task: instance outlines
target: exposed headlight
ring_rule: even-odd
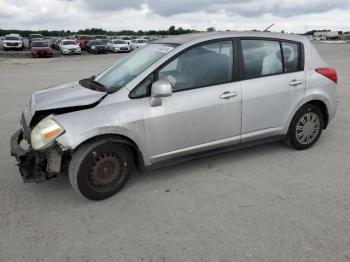
[[[93,49],[94,49],[97,47],[95,46],[90,47]]]
[[[56,138],[62,134],[65,130],[55,121],[49,116],[39,122],[33,129],[31,133],[31,143],[34,150],[39,150],[44,149],[48,147],[54,142]]]

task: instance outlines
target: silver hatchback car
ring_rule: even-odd
[[[19,169],[24,181],[36,182],[54,177],[60,174],[68,174],[73,189],[88,199],[101,200],[115,194],[127,181],[133,167],[145,170],[197,157],[265,142],[283,140],[296,149],[307,149],[315,143],[334,115],[338,106],[337,75],[322,59],[309,40],[301,36],[281,34],[248,32],[217,32],[182,35],[155,41],[134,53],[127,56],[97,75],[90,78],[33,93],[22,114],[21,127],[11,138],[11,154],[17,158]],[[25,149],[21,140],[26,140],[28,145]]]

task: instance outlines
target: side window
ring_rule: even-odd
[[[243,59],[245,75],[248,78],[258,77],[261,76],[274,74],[278,74],[283,72],[282,60],[281,55],[281,50],[279,41],[259,40],[242,40],[241,43],[243,55]]]
[[[284,60],[285,72],[295,72],[299,70],[299,57],[298,44],[294,43],[284,42],[282,42],[282,47]]]
[[[150,95],[151,90],[151,86],[154,81],[154,73],[153,73],[147,77],[135,88],[134,88],[130,94],[130,98],[140,98],[145,97]]]
[[[178,57],[169,63],[159,71],[158,76],[159,80],[167,79],[172,85],[174,91],[184,90],[194,88],[220,84],[228,82],[232,80],[233,62],[232,41],[221,41],[202,45],[191,49]]]

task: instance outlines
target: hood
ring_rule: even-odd
[[[60,112],[67,112],[76,110],[82,107],[87,107],[96,103],[108,93],[104,92],[96,91],[81,86],[78,82],[74,82],[55,87],[41,90],[33,93],[28,103],[25,108],[24,112],[24,116],[25,120],[28,125],[36,114],[43,114],[47,115],[51,113]]]
[[[113,44],[114,47],[129,47],[129,45],[127,44]]]

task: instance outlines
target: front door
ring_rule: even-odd
[[[147,107],[144,113],[147,145],[150,152],[152,162],[163,160],[212,148],[218,146],[236,143],[240,142],[241,126],[241,83],[233,81],[233,55],[232,40],[212,42],[194,47],[179,55],[157,72],[157,77],[161,80],[166,79],[173,85],[173,95],[162,99],[162,105],[157,107]]]

